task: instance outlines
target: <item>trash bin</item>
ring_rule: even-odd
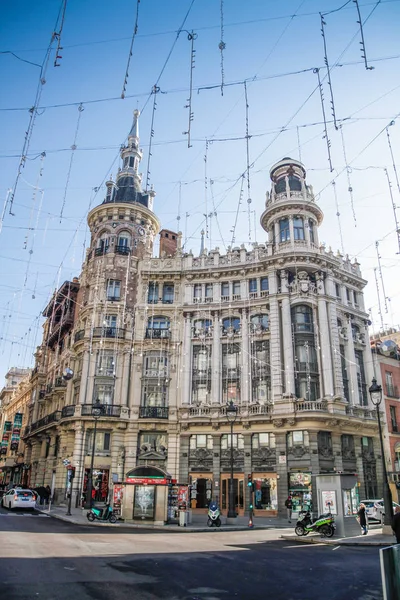
[[[185,511],[180,511],[179,514],[179,526],[184,527],[186,527],[188,523],[188,513]]]

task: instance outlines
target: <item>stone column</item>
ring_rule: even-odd
[[[217,502],[220,506],[221,500],[221,481],[220,474],[221,470],[220,466],[221,444],[221,435],[213,435],[213,497]]]
[[[316,487],[316,477],[320,472],[319,462],[318,445],[318,433],[315,431],[309,431],[310,458],[311,470],[312,497],[313,512],[318,513],[318,501]]]
[[[73,454],[71,462],[74,467],[75,465],[75,477],[72,486],[72,506],[78,506],[80,502],[80,499],[83,487],[84,475],[84,454],[85,432],[85,425],[82,423],[75,424]],[[64,488],[65,480],[64,480],[62,488],[60,491],[60,499],[65,492]]]
[[[359,405],[360,403],[358,390],[357,373],[357,368],[355,362],[355,357],[353,337],[352,334],[351,321],[350,317],[347,317],[347,334],[348,340],[345,346],[345,353],[346,365],[347,371],[349,375],[349,388],[350,404],[355,405]]]
[[[332,433],[331,435],[332,439],[332,447],[334,458],[334,465],[337,472],[343,472],[343,462],[341,442],[341,435],[336,433]]]
[[[88,378],[90,362],[92,357],[89,350],[85,349],[83,356],[82,369],[80,384],[79,403],[80,404],[90,403],[89,398],[87,393],[88,391],[88,385],[89,381]]]
[[[168,473],[175,479],[179,479],[179,454],[180,450],[179,445],[179,436],[177,432],[170,430],[168,434],[168,448],[167,469]],[[180,481],[177,482],[181,483]]]
[[[111,462],[110,485],[110,490],[112,483],[112,474],[114,473],[118,475],[118,480],[122,482],[124,468],[125,456],[124,436],[124,432],[117,427],[119,426],[113,428],[111,438]]]
[[[130,371],[131,359],[132,353],[130,349],[125,349],[123,356],[123,364],[120,389],[120,395],[118,399],[116,393],[114,399],[115,403],[126,406],[128,402],[128,398],[127,396],[130,378],[131,378],[131,369]],[[117,390],[114,391],[117,392]]]
[[[125,478],[126,473],[136,467],[137,463],[137,455],[139,442],[138,437],[137,424],[128,424],[128,430],[125,434],[125,471],[122,476]]]
[[[295,394],[294,367],[294,359],[292,335],[291,314],[290,301],[289,296],[288,277],[286,271],[281,271],[282,293],[286,294],[282,301],[281,317],[283,340],[284,364],[285,390],[286,393]]]
[[[270,330],[271,334],[270,347],[271,376],[272,394],[272,399],[280,399],[282,396],[282,375],[281,352],[280,318],[279,311],[279,306],[276,294],[277,294],[277,277],[275,272],[270,274],[269,273],[270,301]]]
[[[285,503],[288,496],[288,460],[287,455],[286,432],[275,432],[276,455],[276,459],[277,487],[278,511],[278,516],[287,518]]]
[[[213,312],[213,329],[212,352],[212,370],[211,393],[211,400],[212,404],[221,404],[221,359],[220,336],[221,328],[219,320],[219,312]]]
[[[327,308],[328,310],[328,326],[330,330],[332,353],[333,372],[334,392],[335,396],[343,396],[343,384],[340,349],[340,344],[337,321],[337,311],[336,302],[331,300],[328,304]],[[328,272],[326,280],[326,292],[331,298],[335,297],[334,283],[332,278],[332,274]]]
[[[248,404],[249,400],[249,388],[251,376],[249,374],[249,346],[248,323],[248,316],[246,311],[244,308],[241,315],[241,335],[242,339],[241,354],[241,364],[242,368],[241,373],[241,403]]]
[[[292,246],[294,246],[294,224],[293,217],[291,214],[289,217],[289,223],[290,241]]]
[[[191,391],[190,387],[191,375],[192,355],[191,340],[191,317],[190,313],[186,313],[185,317],[184,328],[183,351],[182,359],[183,375],[182,380],[183,384],[182,395],[182,404],[191,404]]]
[[[330,330],[328,320],[326,302],[324,297],[325,293],[323,277],[323,273],[317,273],[318,314],[319,327],[322,363],[322,373],[324,385],[324,396],[333,395],[334,393],[333,381],[332,362],[331,347]]]
[[[180,450],[179,473],[179,483],[189,483],[189,435],[180,435]]]
[[[280,242],[279,227],[279,221],[275,221],[274,224],[274,238],[275,239],[271,240],[274,244],[278,244]]]
[[[369,325],[365,324],[363,330],[365,345],[365,349],[363,353],[364,359],[365,373],[367,388],[369,388],[372,382],[374,375],[378,381],[378,383],[382,384],[381,377],[381,371],[378,364],[376,368],[374,362],[374,357],[371,351],[371,347],[369,341],[369,335],[368,326]],[[368,401],[368,407],[373,408],[370,397],[369,393],[367,393]]]

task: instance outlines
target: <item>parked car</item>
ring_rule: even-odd
[[[383,499],[370,499],[360,501],[365,504],[366,508],[366,512],[368,517],[368,519],[376,521],[382,523],[383,519],[384,513]],[[400,505],[393,501],[393,512],[395,507]]]
[[[37,496],[34,492],[28,489],[18,488],[13,488],[4,494],[2,498],[2,506],[6,508],[12,509],[17,508],[35,508]]]

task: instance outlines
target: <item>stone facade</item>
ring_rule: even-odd
[[[73,325],[56,361],[74,372],[59,394],[52,388],[48,407],[59,411],[51,423],[37,423],[39,413],[34,408],[25,436],[32,448],[32,463],[41,467],[30,475],[36,485],[38,471],[53,486],[57,502],[65,497],[66,472],[61,460],[68,459],[76,469],[73,490],[77,505],[85,491],[93,437],[92,404],[99,400],[105,411],[98,420],[95,453],[96,500],[105,500],[114,480],[123,481],[126,472],[139,465],[156,465],[182,483],[192,483],[191,508],[203,510],[214,496],[226,510],[231,448],[233,442],[235,493],[239,513],[248,507],[248,476],[255,482],[255,510],[273,514],[283,510],[289,490],[300,507],[310,501],[316,473],[333,471],[358,472],[361,483],[360,495],[381,493],[377,470],[376,419],[367,392],[373,369],[363,297],[364,281],[358,264],[318,243],[318,229],[323,219],[302,164],[286,157],[271,169],[272,186],[260,221],[269,238],[267,243],[228,248],[226,255],[216,248],[196,256],[182,252],[180,233],[176,234],[176,252],[153,258],[153,242],[161,227],[153,209],[154,191],[143,191],[138,170],[140,158],[137,110],[127,144],[121,151],[122,166],[115,182],[108,181],[105,201],[87,215],[92,238],[79,279]],[[232,439],[225,406],[232,400],[238,408]],[[45,442],[49,429],[57,439],[56,452],[49,455]],[[50,351],[44,342],[40,364],[45,366]],[[49,366],[45,369],[43,384],[49,379]]]

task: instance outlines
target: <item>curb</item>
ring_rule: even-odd
[[[119,528],[123,527],[135,529],[142,529],[155,530],[166,533],[184,533],[225,532],[248,531],[278,529],[280,527],[268,526],[255,526],[252,528],[245,526],[232,526],[226,525],[219,528],[200,527],[196,528],[173,526],[154,526],[142,524],[136,524],[120,522],[115,524],[109,523],[84,522],[69,518],[66,516],[57,514],[53,514],[50,512],[36,509],[41,513],[64,522],[84,527],[106,527]]]
[[[318,537],[296,537],[284,535],[280,535],[280,539],[287,541],[294,542],[302,544],[321,544],[337,546],[352,546],[375,547],[385,547],[393,545],[393,543],[391,540],[385,541],[374,541],[368,542],[363,540],[357,541],[348,541],[342,538],[337,539],[339,540],[331,539],[327,540],[326,538]]]

